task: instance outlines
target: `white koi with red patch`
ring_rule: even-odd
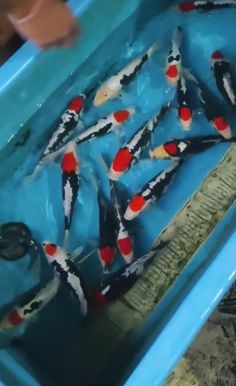
[[[64,247],[67,248],[68,239],[75,205],[78,193],[79,187],[79,171],[78,160],[75,148],[74,142],[70,142],[67,147],[64,155],[61,162],[62,176],[62,191],[64,212],[65,224],[65,230]]]
[[[179,25],[175,30],[173,36],[171,44],[171,48],[168,55],[165,73],[166,75],[167,81],[171,86],[175,86],[180,78],[181,72],[181,64],[182,60],[180,51],[180,47],[182,40],[182,36],[183,34],[182,29]]]
[[[82,281],[80,271],[77,266],[72,262],[70,255],[66,251],[54,244],[46,240],[43,244],[44,251],[49,263],[54,269],[56,273],[59,277],[63,284],[69,288],[79,301],[81,306],[81,311],[85,316],[87,313],[87,301],[85,295],[85,287]]]
[[[136,217],[152,202],[160,198],[165,191],[169,186],[172,181],[172,179],[181,164],[181,161],[177,161],[172,165],[165,169],[143,186],[143,188],[131,199],[124,215],[124,218],[129,221],[133,220]]]
[[[186,12],[195,11],[206,12],[211,10],[227,8],[234,7],[236,6],[236,1],[232,0],[222,0],[210,1],[204,0],[201,0],[197,1],[192,1],[184,2],[178,6],[181,12]]]
[[[53,297],[57,294],[60,282],[58,277],[56,275],[46,286],[41,289],[37,292],[30,295],[30,299],[20,305],[13,308],[8,314],[0,323],[0,332],[15,327],[19,326],[21,324],[26,320],[30,320],[45,306],[50,302]]]
[[[130,116],[134,113],[134,109],[129,108],[125,110],[115,111],[117,112],[112,113],[108,116],[101,119],[94,125],[87,129],[75,138],[74,140],[77,145],[92,140],[92,139],[100,137],[113,131],[123,124],[126,120],[130,118]]]

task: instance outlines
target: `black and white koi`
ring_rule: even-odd
[[[182,12],[198,11],[203,12],[220,9],[227,8],[235,7],[236,5],[236,1],[232,0],[221,0],[209,1],[203,0],[199,0],[197,1],[192,1],[184,2],[179,5],[179,10]]]
[[[224,115],[224,113],[221,108],[215,100],[210,94],[207,89],[199,86],[198,89],[198,94],[200,102],[204,112],[204,114],[207,119],[217,131],[220,135],[221,135],[226,139],[231,139],[232,137],[232,131],[229,123]]]
[[[149,151],[150,158],[161,158],[163,159],[180,158],[190,154],[197,154],[206,150],[214,146],[215,145],[220,143],[235,142],[236,137],[232,137],[232,138],[228,140],[222,137],[213,135],[211,136],[202,136],[194,137],[190,138],[176,139],[169,141],[162,145],[158,146],[154,149]]]
[[[32,180],[41,170],[44,166],[49,160],[54,159],[54,155],[63,146],[73,133],[78,124],[82,114],[84,106],[84,99],[85,99],[84,95],[80,95],[80,96],[73,98],[70,102],[67,108],[62,115],[60,119],[58,127],[52,135],[51,139],[50,139],[48,144],[44,150],[36,167],[33,172],[34,173],[30,176]]]
[[[219,91],[227,102],[231,107],[236,108],[236,92],[235,81],[233,72],[232,67],[229,61],[225,59],[224,55],[220,51],[216,51],[211,55],[212,61],[212,71],[214,75],[217,87]]]
[[[99,249],[98,254],[102,265],[104,270],[104,272],[108,272],[116,258],[116,224],[114,211],[111,205],[111,203],[106,200],[98,192],[99,221]]]
[[[164,241],[154,245],[148,253],[129,264],[124,267],[122,267],[117,271],[109,276],[109,278],[101,285],[99,289],[95,290],[90,294],[88,302],[89,302],[89,306],[93,309],[98,309],[117,299],[125,293],[134,285],[137,280],[142,274],[146,266],[150,264],[159,251],[165,247],[168,244],[169,240],[168,241]]]
[[[82,143],[87,142],[95,138],[97,138],[109,133],[115,130],[121,125],[128,119],[129,119],[134,112],[134,109],[129,108],[131,109],[122,110],[112,113],[108,116],[101,119],[94,125],[84,131],[74,139],[74,142],[78,145]]]
[[[191,99],[189,90],[187,86],[186,81],[183,75],[181,75],[177,85],[177,93],[178,113],[180,122],[183,128],[183,129],[187,131],[191,129],[192,119],[193,115],[193,111],[191,103]]]
[[[72,221],[74,209],[78,193],[79,187],[79,168],[78,164],[79,164],[74,142],[70,142],[67,147],[64,155],[61,162],[62,178],[62,191],[64,211],[65,227],[64,248],[68,247],[67,242],[68,244],[69,233]]]
[[[130,201],[124,215],[124,218],[129,221],[132,220],[138,216],[150,203],[155,201],[159,199],[169,186],[173,178],[182,163],[178,161],[166,169],[165,169],[153,178],[147,183],[143,187]]]
[[[55,272],[59,277],[61,281],[73,294],[80,303],[82,315],[87,315],[87,307],[86,292],[84,284],[82,280],[80,271],[73,261],[71,259],[70,255],[64,250],[58,246],[46,240],[43,244],[43,248],[46,256],[50,265],[54,268]]]
[[[181,46],[183,32],[181,27],[179,25],[175,30],[173,36],[171,44],[171,48],[168,55],[165,73],[166,75],[167,81],[171,86],[175,86],[180,78],[181,72],[181,66],[182,60],[180,50],[180,44]]]
[[[221,105],[220,105],[212,95],[206,86],[200,81],[191,73],[189,71],[185,71],[186,77],[190,80],[194,82],[197,87],[197,91],[199,100],[205,116],[206,118],[211,124],[216,131],[226,139],[231,139],[232,135],[232,131],[229,122],[228,122]]]
[[[119,94],[123,87],[124,87],[130,83],[143,67],[144,65],[155,51],[158,45],[154,44],[147,50],[147,52],[141,56],[136,58],[123,69],[115,75],[111,77],[103,83],[96,93],[94,100],[94,105],[99,106],[106,102],[115,98],[119,96]]]
[[[50,282],[46,284],[47,285],[36,292],[31,292],[28,297],[20,304],[14,307],[0,323],[0,332],[21,325],[24,321],[33,319],[40,310],[50,302],[53,297],[57,294],[60,282],[58,277],[56,275]]]
[[[111,180],[116,181],[120,178],[120,176],[126,172],[131,168],[132,164],[138,160],[142,152],[147,148],[151,141],[153,131],[159,124],[164,118],[170,106],[170,102],[162,107],[160,111],[152,118],[148,121],[137,131],[125,145],[120,148],[115,157],[110,168],[109,177]]]
[[[116,218],[117,222],[116,231],[116,240],[117,246],[122,256],[127,264],[131,263],[133,259],[133,242],[128,230],[121,212],[121,206],[119,202],[118,195],[118,193],[114,184],[111,184],[111,196],[115,211]]]

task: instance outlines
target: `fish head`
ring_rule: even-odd
[[[97,107],[112,99],[116,98],[118,95],[117,90],[112,89],[105,84],[98,89],[93,102],[96,107]]]
[[[131,237],[128,234],[127,236],[117,240],[117,245],[121,254],[123,257],[126,263],[129,264],[133,261],[133,245]]]
[[[179,5],[179,10],[182,12],[188,12],[196,9],[197,8],[195,4],[193,3],[195,2],[189,1],[187,2],[183,2],[183,3]]]
[[[124,215],[125,220],[130,221],[132,220],[139,215],[139,214],[147,205],[147,203],[143,196],[139,194],[136,194],[131,200],[128,206]]]
[[[119,150],[116,155],[112,163],[109,174],[109,178],[114,181],[117,181],[123,173],[125,173],[130,167],[132,163],[133,159],[133,157],[129,150],[129,149],[124,147]]]
[[[114,247],[110,246],[105,246],[99,250],[99,255],[101,263],[104,269],[104,272],[108,272],[110,269],[115,259],[116,251]]]
[[[54,244],[48,241],[44,241],[42,245],[45,253],[49,261],[54,261],[59,250],[59,248]]]
[[[221,62],[225,60],[224,55],[219,51],[214,51],[211,56],[212,68],[213,68],[216,63]]]
[[[78,160],[75,148],[74,142],[70,142],[67,147],[64,155],[61,162],[61,168],[63,172],[72,173],[72,172],[76,173],[78,169]]]
[[[232,137],[232,132],[230,127],[229,124],[224,117],[220,116],[218,117],[217,117],[212,120],[212,124],[217,131],[226,139],[231,139]]]
[[[180,66],[177,64],[171,63],[173,64],[168,65],[165,72],[168,84],[171,86],[175,86],[179,80],[180,78]]]
[[[68,109],[77,113],[78,115],[81,112],[84,106],[85,95],[79,95],[71,100],[68,106]]]
[[[128,108],[124,110],[120,110],[113,113],[113,118],[116,124],[121,124],[125,122],[128,119],[134,114],[135,110],[131,108]]]
[[[184,130],[190,130],[192,122],[192,110],[188,107],[183,107],[179,109],[179,116],[180,122]]]
[[[99,309],[107,304],[107,300],[105,295],[104,295],[102,291],[96,290],[95,290],[89,295],[88,302],[90,307],[95,310]]]

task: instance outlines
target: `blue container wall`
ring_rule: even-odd
[[[1,179],[5,180],[16,168],[19,177],[26,169],[20,170],[19,165],[26,161],[28,169],[37,160],[37,153],[48,136],[48,130],[57,118],[68,100],[76,94],[84,91],[105,76],[105,66],[118,69],[121,64],[117,59],[133,55],[132,45],[142,53],[144,47],[143,42],[136,44],[137,33],[144,36],[146,45],[153,42],[153,34],[166,48],[174,25],[183,20],[173,14],[158,21],[154,20],[147,27],[154,31],[152,35],[145,29],[148,18],[156,15],[158,10],[168,3],[153,1],[121,1],[114,3],[103,0],[91,2],[80,18],[84,34],[75,49],[50,52],[34,57],[35,51],[33,47],[27,46],[22,49],[29,58],[24,62],[21,57],[21,51],[16,54],[24,68],[11,81],[0,76],[2,99],[0,110],[3,118],[0,142],[0,159],[4,166],[1,171]],[[22,344],[22,352],[30,353],[31,363],[31,372],[35,373],[35,378],[40,380],[49,372],[52,379],[57,379],[58,366],[68,359],[63,356],[64,349],[77,337],[79,319],[74,306],[65,293],[61,292],[59,297],[54,300],[31,326],[25,335]],[[212,169],[225,153],[227,146],[222,145],[213,152],[207,152],[198,158],[194,157],[186,163],[183,173],[177,179],[178,183],[172,191],[168,193],[162,201],[160,207],[144,215],[142,225],[148,222],[155,224],[155,232],[151,228],[147,235],[145,248],[149,247],[155,238],[155,234],[166,226],[176,212],[199,185],[207,173]],[[191,16],[184,21],[187,32],[186,49],[186,65],[192,64],[194,71],[204,75],[204,80],[208,81],[210,70],[206,71],[204,61],[200,63],[191,59],[195,57],[207,58],[215,44],[220,44],[220,14],[219,19],[218,41],[213,40],[215,33],[212,27],[212,33],[205,45],[205,36],[209,26],[207,16],[203,24],[198,22],[196,18]],[[163,75],[157,65],[157,72],[153,71],[150,79],[145,79],[145,72],[139,76],[138,91],[140,99],[147,95],[150,101],[141,105],[140,100],[135,101],[143,115],[126,126],[133,130],[151,114],[149,108],[156,109],[171,95],[170,91],[162,93]],[[14,298],[14,288],[11,293],[8,289],[8,281],[14,277],[17,288],[16,295],[35,285],[39,280],[37,266],[32,276],[22,282],[29,262],[25,259],[15,270],[5,266],[2,284],[6,290],[2,300],[5,305]],[[60,238],[45,220],[45,207],[39,209],[37,215],[25,213],[25,218],[41,241],[41,236]],[[16,220],[35,194],[33,190],[26,195],[22,195],[18,206],[15,210],[4,207],[0,217],[1,221]],[[176,123],[176,115],[173,111],[165,127],[161,127],[159,140],[166,138],[166,128],[170,136],[181,134],[180,127]],[[22,365],[22,371],[25,375],[25,360],[19,351],[5,353],[7,359],[9,355]],[[193,128],[195,136],[201,132],[201,117],[197,117]],[[132,179],[137,172],[140,179],[145,177],[146,167],[136,168]],[[140,5],[139,12],[129,19],[127,30],[122,24],[135,10]],[[90,116],[84,118],[87,126],[97,116],[93,109]],[[87,149],[96,153],[95,146],[87,146],[80,152],[85,158]],[[3,69],[3,75],[11,70],[14,66],[9,62]],[[164,52],[157,56],[159,67],[164,63]],[[149,344],[159,331],[153,329],[148,340]],[[180,302],[174,297],[174,305],[171,312],[173,315]],[[126,95],[124,103],[133,103],[132,95]],[[108,140],[106,145],[119,146],[113,138]],[[186,178],[189,169],[195,177],[194,181]],[[57,176],[54,165],[50,172],[54,181]],[[138,188],[138,179],[130,188],[132,193]],[[228,30],[223,46],[232,37]],[[205,133],[211,133],[211,129],[204,125]],[[216,20],[210,20],[211,27],[215,26]],[[50,193],[56,198],[56,188]],[[129,176],[123,179],[128,186]],[[47,195],[47,183],[43,194]],[[20,373],[17,367],[15,378]],[[143,86],[147,87],[146,80],[150,86],[149,90]],[[49,274],[45,267],[44,276]],[[34,202],[37,209],[40,202]],[[195,34],[194,24],[199,33]],[[181,300],[186,295],[183,290]],[[161,323],[163,328],[167,319]],[[9,198],[1,202],[9,202]],[[157,214],[160,221],[156,222]],[[195,36],[194,43],[191,36]],[[21,269],[22,276],[18,276]],[[89,208],[84,205],[85,211]],[[93,213],[92,206],[89,210]]]

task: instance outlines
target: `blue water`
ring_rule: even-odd
[[[105,75],[111,75],[120,69],[133,58],[142,53],[156,41],[159,48],[132,84],[126,88],[121,98],[108,103],[99,108],[94,108],[88,98],[82,123],[87,127],[98,119],[116,110],[131,107],[136,108],[136,113],[118,132],[79,146],[78,153],[81,167],[80,171],[81,183],[72,225],[70,250],[83,245],[87,251],[96,247],[98,235],[98,211],[95,180],[99,181],[104,193],[108,194],[107,170],[102,161],[102,157],[111,162],[120,146],[149,118],[157,112],[163,104],[174,98],[175,90],[167,86],[164,74],[165,61],[169,48],[171,35],[175,26],[182,25],[184,32],[182,51],[184,65],[206,82],[217,98],[221,98],[216,89],[210,69],[210,54],[218,48],[235,63],[236,53],[233,49],[233,38],[236,10],[228,10],[207,14],[180,14],[175,10],[170,10],[150,19],[141,29],[138,15],[133,15],[132,24],[129,19],[99,47],[83,66],[78,69],[44,106],[40,106],[37,115],[27,124],[32,131],[30,139],[25,146],[27,157],[1,189],[0,198],[2,205],[0,216],[0,222],[23,221],[31,228],[36,239],[40,242],[46,239],[59,244],[62,243],[64,222],[61,192],[61,176],[59,160],[46,167],[31,185],[24,188],[22,182],[24,176],[31,173],[49,136],[55,127],[50,116],[50,110],[55,106],[59,113],[72,97],[94,87]],[[137,257],[148,251],[159,233],[170,221],[224,155],[229,145],[222,144],[199,155],[189,158],[178,173],[170,188],[161,199],[131,224],[131,231],[134,236],[135,256]],[[80,317],[75,304],[63,290],[39,316],[37,321],[31,325],[24,338],[25,347],[36,359],[53,372],[58,364],[62,364],[64,359],[62,354],[64,345],[69,345],[71,340],[76,338]],[[22,260],[14,263],[2,262],[0,272],[1,306],[5,305],[40,281],[40,265],[36,264],[29,270],[29,256]],[[170,161],[148,160],[146,152],[142,158],[121,180],[128,199],[152,177],[170,164]],[[180,138],[186,136],[177,119],[177,111],[173,108],[156,131],[152,143],[153,147],[175,137]],[[95,252],[81,267],[89,286],[94,286],[103,279],[103,272]],[[187,135],[194,136],[216,134],[196,106],[192,130]],[[13,330],[8,336],[20,335],[24,327],[19,330]],[[50,268],[44,263],[43,274],[50,275]],[[44,342],[50,339],[53,343],[45,350]],[[114,269],[123,262],[119,257]],[[60,334],[63,322],[64,334]],[[4,342],[5,336],[0,338]]]

